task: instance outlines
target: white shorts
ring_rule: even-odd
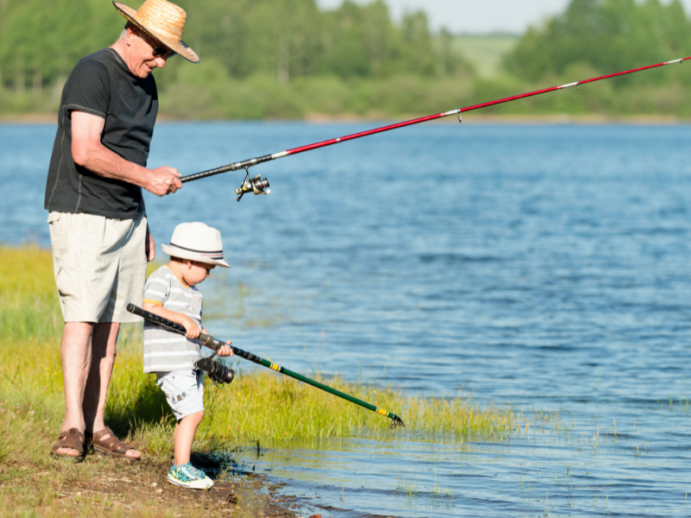
[[[54,273],[62,311],[65,322],[139,322],[140,318],[126,311],[127,304],[131,302],[141,307],[146,276],[146,265],[145,244],[147,221],[145,217],[121,220],[86,214],[50,212],[48,217],[54,261]]]
[[[167,373],[160,373],[156,383],[162,389],[166,396],[167,401],[178,421],[187,416],[204,410],[203,399],[203,372],[191,369],[189,370],[174,371]]]

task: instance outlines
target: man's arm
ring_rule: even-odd
[[[99,175],[124,181],[141,187],[158,196],[163,196],[174,192],[183,187],[179,179],[180,173],[174,168],[165,166],[150,170],[126,160],[104,146],[101,142],[101,137],[105,123],[105,119],[85,112],[72,111],[71,115],[72,127],[72,153],[75,163],[86,168]]]

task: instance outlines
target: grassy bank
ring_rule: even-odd
[[[13,504],[0,512],[19,509],[49,515],[90,498],[87,508],[108,514],[113,503],[125,498],[128,483],[142,493],[143,503],[135,509],[139,515],[157,514],[148,499],[163,498],[151,484],[157,482],[174,500],[185,493],[171,493],[163,478],[171,458],[174,421],[161,392],[154,384],[155,376],[142,374],[141,330],[138,325],[126,326],[120,336],[118,355],[108,403],[106,420],[113,429],[144,451],[147,460],[136,467],[123,465],[109,459],[89,460],[84,465],[74,466],[53,461],[47,453],[59,430],[63,409],[59,345],[62,328],[62,320],[54,285],[51,252],[34,247],[0,248],[0,456],[0,500]],[[352,435],[390,436],[387,419],[327,394],[267,370],[250,374],[240,373],[232,385],[220,389],[207,383],[205,394],[206,416],[194,448],[201,454],[245,445],[279,445],[292,441]],[[456,434],[460,441],[472,435],[499,440],[520,430],[522,418],[510,410],[479,406],[461,395],[452,399],[423,398],[391,388],[349,383],[338,377],[326,379],[318,377],[332,386],[401,415],[409,428],[403,433]],[[131,482],[116,483],[124,477]],[[202,505],[198,500],[189,505]]]
[[[232,386],[218,388],[211,384],[207,387],[205,404],[208,411],[201,429],[201,437],[213,437],[232,442],[282,442],[295,439],[310,439],[387,431],[388,421],[380,416],[271,371],[266,370],[249,374],[240,372]],[[25,246],[21,248],[0,248],[0,326],[4,330],[0,339],[0,396],[9,390],[16,398],[21,393],[29,400],[59,398],[62,388],[59,348],[62,321],[54,285],[50,251]],[[455,433],[462,437],[475,434],[500,435],[518,426],[518,417],[511,411],[494,408],[481,408],[469,398],[461,395],[452,399],[422,398],[392,388],[346,382],[338,376],[326,379],[317,374],[318,379],[340,390],[398,413],[403,417],[410,431]],[[140,325],[123,326],[107,410],[109,421],[121,431],[133,432],[151,452],[165,452],[171,446],[169,434],[173,421],[161,391],[154,384],[155,377],[142,372],[142,346]],[[60,404],[51,400],[50,407]]]

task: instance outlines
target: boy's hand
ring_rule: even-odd
[[[227,345],[221,347],[216,353],[219,356],[234,356],[234,354],[231,348],[229,346],[233,343],[229,339],[226,343]],[[209,333],[203,326],[201,331],[205,334],[209,335]]]
[[[228,340],[230,341],[227,341],[225,346],[221,347],[217,352],[218,357],[219,356],[234,356],[233,350],[229,347],[232,343],[232,341]]]
[[[198,338],[201,333],[200,329],[197,325],[192,319],[185,315],[180,314],[180,318],[181,322],[178,322],[185,327],[186,331],[185,336],[189,339],[194,339]]]

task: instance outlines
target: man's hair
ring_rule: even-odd
[[[120,35],[120,39],[123,39],[123,41],[126,37],[127,30],[132,27],[136,27],[129,21],[128,20],[125,26]]]

